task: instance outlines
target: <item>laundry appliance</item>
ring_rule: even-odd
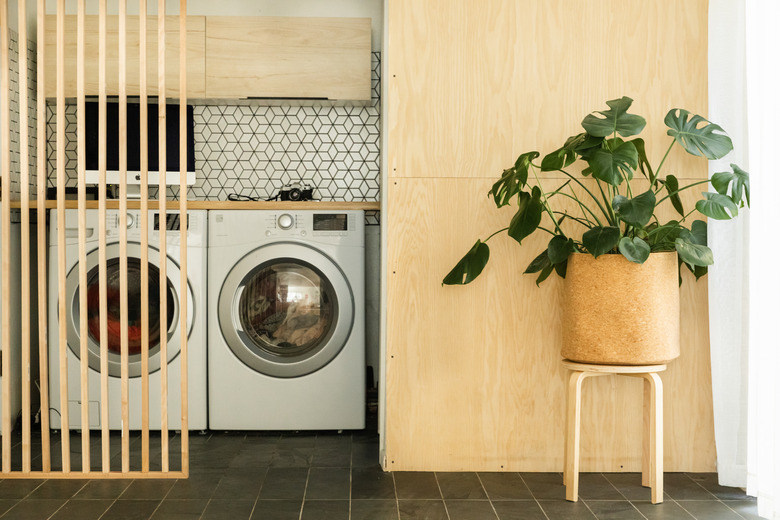
[[[178,211],[167,211],[164,217],[157,211],[148,211],[148,278],[141,280],[141,210],[128,210],[127,215],[127,232],[129,428],[135,430],[142,428],[141,325],[141,287],[144,282],[148,287],[149,345],[149,428],[155,430],[161,429],[161,364],[168,363],[168,428],[181,429],[181,339],[180,296],[182,292],[180,264],[180,215]],[[203,210],[187,211],[187,255],[188,399],[188,429],[202,430],[207,428],[206,354],[207,238],[207,212]],[[67,353],[69,420],[71,428],[81,428],[80,335],[79,235],[77,209],[65,211],[66,303]],[[120,215],[118,210],[108,210],[106,221],[107,292],[108,298],[108,412],[110,429],[122,429],[121,402],[120,265]],[[89,424],[92,429],[100,428],[101,377],[100,370],[99,257],[99,210],[87,209],[86,214],[86,240],[82,243],[86,250],[87,290]],[[50,217],[49,260],[49,357],[50,419],[52,428],[61,428],[59,371],[58,272],[57,212],[51,211]],[[160,229],[166,228],[167,324],[160,323]],[[161,360],[160,337],[167,332],[167,359]]]
[[[315,211],[225,210],[209,213],[209,406],[209,428],[214,429],[301,430],[360,429],[365,427],[364,219],[362,211]]]

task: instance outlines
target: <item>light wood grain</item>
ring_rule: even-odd
[[[372,210],[377,211],[381,209],[381,202],[367,201],[363,202],[333,201],[288,202],[266,201],[216,201],[192,200],[188,202],[190,209],[223,210],[238,210],[247,209],[281,211],[314,210]],[[140,201],[132,200],[126,202],[129,209],[140,209]],[[107,200],[108,209],[117,209],[119,205],[119,200]],[[98,209],[98,201],[87,201],[85,206],[89,209]],[[43,207],[51,209],[56,208],[56,201],[44,201]],[[77,208],[76,201],[69,200],[65,202],[65,208]],[[148,209],[158,209],[158,202],[151,199],[148,203]],[[11,201],[10,208],[21,208],[20,202]],[[37,208],[41,206],[36,201],[32,201],[31,208]]]
[[[166,225],[160,225],[159,236],[160,271],[159,290],[160,347],[159,354],[161,361],[160,365],[161,389],[161,467],[163,472],[169,471],[168,418],[168,375],[167,350],[168,346],[167,321],[167,285],[168,281],[167,262],[161,260],[167,258],[167,229]],[[167,126],[166,100],[160,97],[158,109],[158,157],[160,186],[167,186],[166,178],[167,152],[166,130]],[[166,91],[166,56],[165,27],[166,23],[165,10],[165,0],[158,0],[158,50],[158,89],[161,93]],[[159,189],[160,223],[166,222],[167,189]],[[181,336],[186,335],[186,327]]]
[[[188,17],[188,83],[194,96],[205,97],[205,17]],[[140,41],[139,30],[140,20],[138,16],[128,16],[126,40],[126,93],[131,96],[139,95],[141,91],[140,80]],[[119,39],[119,16],[107,16],[107,95],[119,95]],[[166,90],[167,97],[175,97],[179,92],[178,63],[179,59],[178,40],[178,24],[170,22],[171,27],[166,34],[166,60],[172,65],[176,65],[177,72],[169,74]],[[147,49],[145,70],[149,76],[156,77],[158,65],[157,31],[158,25],[157,17],[147,17],[147,37],[145,41]],[[98,54],[99,15],[88,15],[85,19],[87,56],[94,56]],[[69,15],[65,18],[67,65],[75,68],[76,35],[77,17]],[[98,63],[90,59],[86,65],[85,92],[89,95],[99,95]],[[65,87],[67,95],[75,95],[76,89],[75,78],[67,78]],[[56,44],[53,32],[47,31],[45,44],[52,52]],[[54,77],[50,73],[46,90],[47,97],[52,96],[54,91]],[[149,95],[159,95],[158,84],[154,82],[144,90]],[[47,70],[53,71],[53,62],[47,62]],[[170,16],[167,21],[174,22],[178,17]]]
[[[3,291],[2,297],[2,310],[0,338],[2,350],[2,374],[10,374],[10,294],[8,290],[10,283],[10,208],[7,202],[10,198],[11,171],[10,166],[10,117],[9,102],[10,96],[8,74],[3,72],[0,76],[0,165],[2,176],[2,190],[0,198],[3,202],[0,212],[0,232],[2,236],[0,247],[2,258],[0,265]],[[11,468],[11,426],[10,395],[11,389],[9,377],[2,377],[2,472],[7,473]],[[9,71],[9,66],[8,7],[7,2],[0,2],[0,70]]]
[[[180,14],[179,21],[180,25],[179,32],[180,37],[179,80],[180,87],[179,100],[179,135],[180,139],[179,148],[180,181],[179,192],[180,196],[179,210],[181,226],[180,235],[180,267],[181,271],[180,286],[184,288],[188,287],[188,256],[187,252],[188,222],[188,187],[186,182],[187,146],[187,126],[186,109],[188,96],[187,91],[187,32],[182,28],[186,26],[187,0],[180,0],[179,10]],[[181,376],[181,470],[185,475],[189,475],[188,387],[188,352],[188,334],[184,331],[181,335],[181,348],[180,352],[182,367]],[[180,293],[180,307],[181,311],[180,330],[188,331],[187,297],[188,291],[183,289]]]
[[[636,100],[632,111],[649,118],[645,135],[654,165],[669,146],[662,118],[671,107],[683,107],[707,117],[707,3],[703,0],[671,0],[663,4],[605,0],[434,1],[390,0],[388,7],[388,132],[387,277],[386,440],[387,470],[494,471],[561,471],[566,377],[560,363],[560,281],[552,278],[537,289],[532,278],[521,273],[548,242],[541,234],[525,239],[522,246],[503,236],[490,240],[492,258],[481,278],[467,287],[441,287],[441,279],[477,239],[508,224],[512,209],[497,211],[485,194],[503,169],[513,164],[519,153],[534,149],[546,154],[580,131],[580,121],[589,111],[603,108],[606,100],[628,95]],[[715,459],[709,355],[706,279],[696,283],[685,273],[681,290],[682,354],[663,375],[666,388],[664,465],[667,471],[714,471]],[[583,471],[638,471],[641,466],[641,408],[630,405],[642,399],[642,382],[624,377],[594,379],[583,397],[581,463]],[[674,151],[667,160],[669,172],[683,179],[703,179],[708,172],[705,162]],[[592,36],[593,26],[626,44],[613,47]]]
[[[57,202],[56,206],[58,227],[57,232],[58,315],[59,341],[58,347],[60,394],[62,468],[63,473],[70,473],[70,432],[67,354],[67,320],[69,316],[66,301],[66,277],[65,202],[65,184],[66,180],[65,161],[65,62],[64,39],[65,0],[57,0],[56,35],[57,39],[56,54],[56,145],[57,155],[56,170]]]
[[[44,90],[45,76],[45,45],[36,46],[37,54],[37,144],[37,192],[36,197],[37,223],[46,222],[46,189],[48,182],[46,140],[46,104]],[[39,361],[39,377],[41,410],[50,410],[49,380],[48,319],[38,319]],[[48,302],[47,283],[41,283],[41,280],[47,280],[47,255],[38,253],[37,258],[38,294],[38,316],[47,317]],[[48,473],[51,469],[50,417],[48,413],[41,413],[41,442],[42,470]],[[45,21],[45,0],[37,0],[37,41],[43,41],[46,26]],[[37,225],[37,252],[47,251],[46,226]]]
[[[209,16],[206,20],[206,96],[210,98],[281,97],[371,100],[371,20],[367,18],[248,17],[229,17]],[[197,97],[196,87],[190,86],[190,96]]]
[[[141,280],[148,279],[148,141],[148,79],[145,73],[139,78],[140,88],[140,110],[139,114],[140,138],[140,167],[141,182],[140,186],[141,198],[140,202],[141,240]],[[141,314],[141,363],[142,393],[141,397],[142,445],[142,471],[149,471],[149,313],[145,312]],[[139,39],[140,43],[139,52],[140,70],[147,70],[147,0],[139,0]],[[141,306],[144,310],[149,308],[149,286],[144,282],[141,286]]]
[[[126,472],[116,471],[105,473],[85,472],[75,471],[67,473],[52,471],[45,472],[39,471],[33,471],[29,472],[13,472],[3,475],[3,479],[13,480],[32,479],[105,479],[136,479],[140,480],[155,479],[186,479],[187,475],[179,471],[172,471],[167,473],[155,472],[131,471]]]

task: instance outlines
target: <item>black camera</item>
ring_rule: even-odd
[[[313,195],[313,189],[310,185],[294,183],[296,184],[289,184],[283,187],[280,191],[280,200],[285,201],[307,201],[312,199]]]

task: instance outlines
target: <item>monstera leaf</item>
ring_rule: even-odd
[[[531,165],[531,161],[539,157],[539,153],[535,151],[531,151],[520,155],[516,161],[514,166],[505,170],[500,178],[492,187],[487,196],[493,196],[495,204],[499,208],[509,204],[512,198],[519,193],[522,188],[526,184],[528,176],[528,170]]]
[[[718,193],[722,195],[727,195],[729,184],[732,185],[730,198],[736,204],[741,204],[743,192],[748,206],[750,205],[750,188],[748,172],[744,171],[738,166],[731,163],[732,172],[719,172],[714,174],[711,179],[711,183]]]
[[[605,137],[616,133],[624,137],[627,137],[639,134],[645,126],[646,122],[644,117],[626,113],[634,100],[625,96],[619,99],[607,101],[610,110],[604,111],[600,111],[590,114],[583,119],[582,125],[589,135],[600,137]],[[595,115],[599,113],[602,117]]]
[[[471,282],[482,272],[489,259],[490,254],[488,246],[479,239],[474,245],[445,277],[441,285],[465,285]]]
[[[666,132],[672,137],[689,153],[696,156],[703,156],[711,160],[718,159],[724,156],[733,149],[732,142],[721,127],[699,116],[682,109],[672,109],[667,113],[664,122],[671,129]]]
[[[606,253],[615,247],[618,243],[620,239],[620,228],[613,226],[605,227],[599,226],[591,229],[583,234],[582,238],[582,242],[585,248],[595,257],[599,256]]]
[[[638,162],[638,154],[633,142],[620,142],[614,149],[606,148],[602,148],[594,152],[587,161],[589,166],[586,173],[592,173],[593,177],[614,186],[619,186],[625,179],[633,179],[633,170],[637,168]]]
[[[644,227],[650,220],[654,212],[656,199],[652,189],[631,199],[621,195],[615,196],[612,202],[612,206],[618,218],[630,225],[639,228]]]
[[[519,206],[518,210],[512,219],[509,226],[508,234],[519,243],[526,237],[535,231],[539,226],[544,208],[540,199],[541,195],[541,191],[538,187],[534,187],[531,194],[524,192],[520,193],[518,199]]]
[[[711,250],[706,245],[696,244],[681,237],[675,240],[675,247],[681,260],[690,265],[691,266],[708,266],[714,263],[713,255]]]
[[[624,257],[628,260],[635,263],[640,264],[644,263],[649,257],[651,250],[650,246],[642,239],[635,237],[633,239],[628,237],[623,237],[619,243],[619,250]]]
[[[738,212],[738,207],[728,196],[717,193],[703,193],[705,198],[696,203],[696,209],[705,216],[719,220],[728,220],[736,216]]]

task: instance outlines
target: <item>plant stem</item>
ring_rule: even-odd
[[[707,180],[699,181],[688,185],[678,189],[668,194],[664,197],[656,202],[656,206],[662,202],[673,195],[683,191],[694,186],[709,183],[710,181],[708,178]]]
[[[558,171],[564,174],[579,185],[594,201],[598,206],[604,216],[609,220],[610,215],[604,208],[601,204],[596,196],[581,182],[576,178],[567,172],[559,168]],[[595,214],[591,213],[598,222],[599,220]],[[578,203],[583,204],[577,199],[576,199]],[[588,210],[587,206],[582,205]],[[602,194],[603,197],[603,191]]]
[[[695,207],[685,215],[682,218],[679,222],[679,224],[683,224],[681,223],[684,222],[688,216],[689,216],[694,212],[698,210]]]
[[[583,225],[584,226],[590,229],[594,227],[596,226],[590,221],[587,218],[585,219],[580,218],[568,215],[567,213],[561,212],[554,212],[554,213],[562,215],[564,215],[568,218]]]
[[[564,235],[556,220],[553,212],[549,204],[549,202],[544,190],[538,177],[534,165],[531,165],[531,169],[535,178],[541,193],[543,201],[543,205],[553,222],[559,234]]]
[[[598,226],[602,226],[601,222],[597,215],[589,208],[576,198],[576,196],[570,195],[562,192],[558,192],[558,194],[571,199],[578,203],[581,209],[587,210],[591,214],[598,224]],[[560,211],[555,213],[561,213]],[[584,215],[584,210],[583,213]],[[574,217],[569,217],[572,218]]]
[[[656,169],[655,174],[656,178],[660,177],[660,172],[665,161],[676,141],[673,137],[672,141],[664,156]]]
[[[608,201],[607,197],[602,188],[601,184],[597,179],[597,185],[607,208],[608,208],[609,213],[605,213],[607,217],[608,223],[613,226],[615,226],[617,221],[610,201]]]
[[[493,233],[484,240],[483,239],[483,243],[488,241],[489,240],[494,236],[504,231],[506,231],[510,228],[509,227],[505,227],[505,228],[499,230]]]

